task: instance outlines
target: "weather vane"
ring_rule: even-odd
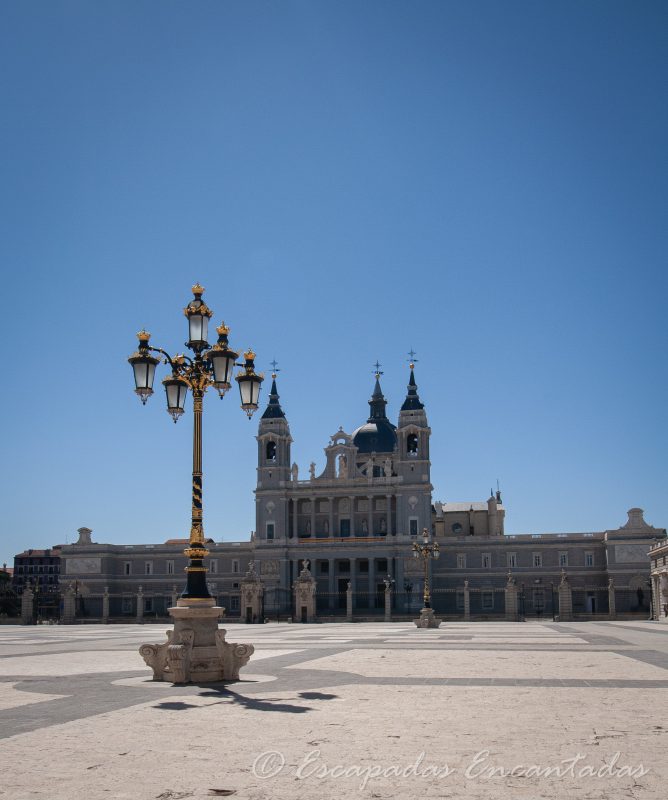
[[[374,368],[376,377],[378,377],[384,373],[380,369],[382,365],[378,362],[378,359],[374,365],[373,364]]]
[[[408,352],[409,358],[409,362],[411,366],[416,363],[417,363],[418,359],[414,357],[418,354],[411,348],[412,349]]]
[[[275,379],[277,372],[281,371],[278,367],[278,362],[274,359],[271,363],[270,361],[270,365],[272,368],[272,375]]]

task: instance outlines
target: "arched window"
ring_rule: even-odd
[[[269,441],[266,446],[266,460],[269,462],[276,462],[276,443],[273,441]]]
[[[414,433],[410,433],[407,438],[407,453],[410,455],[417,455],[418,451],[418,436]]]

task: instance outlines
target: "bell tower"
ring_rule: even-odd
[[[412,536],[420,535],[423,528],[431,529],[431,494],[429,444],[431,431],[423,404],[420,400],[414,375],[415,363],[411,352],[410,371],[406,397],[400,411],[396,433],[397,437],[398,455],[395,468],[398,475],[402,477],[401,495],[398,500],[400,532]]]
[[[256,537],[260,540],[270,540],[285,539],[287,532],[287,508],[285,487],[290,478],[290,448],[292,440],[288,423],[279,401],[276,381],[277,375],[275,370],[272,374],[272,383],[268,404],[260,420],[257,437],[258,447],[258,455],[256,501]]]

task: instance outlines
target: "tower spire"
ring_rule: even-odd
[[[420,410],[424,408],[424,405],[420,402],[414,375],[414,367],[417,359],[415,358],[416,354],[412,349],[409,353],[410,358],[409,362],[410,370],[410,375],[407,390],[407,396],[401,408],[401,411],[409,411]]]
[[[285,414],[283,411],[279,401],[279,395],[277,389],[276,381],[278,369],[276,360],[271,362],[272,370],[272,384],[270,392],[268,405],[263,414],[261,419],[281,418],[285,418]]]

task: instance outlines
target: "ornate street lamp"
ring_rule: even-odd
[[[424,567],[424,593],[423,595],[424,609],[431,609],[431,599],[428,570],[428,566],[431,559],[438,559],[440,554],[439,546],[437,542],[430,544],[429,539],[430,538],[428,530],[424,527],[423,532],[423,543],[413,542],[413,556],[417,559],[422,558]]]
[[[422,628],[438,628],[442,622],[435,615],[431,605],[431,598],[429,582],[429,564],[432,559],[437,559],[441,553],[437,542],[430,543],[430,535],[428,530],[424,527],[423,532],[423,543],[414,542],[412,546],[414,559],[423,559],[424,573],[424,580],[423,607],[420,612],[420,616],[415,622],[416,626]]]
[[[139,342],[138,349],[128,360],[134,371],[136,391],[144,405],[152,393],[156,365],[161,361],[151,353],[160,353],[164,358],[163,363],[171,365],[171,375],[162,381],[165,388],[168,411],[175,423],[184,412],[188,388],[192,392],[194,417],[191,526],[188,548],[184,552],[189,559],[186,587],[181,597],[190,600],[211,600],[203,560],[209,554],[204,545],[202,487],[202,421],[203,397],[210,385],[216,388],[222,398],[231,385],[231,379],[234,366],[243,367],[243,371],[235,377],[239,385],[242,408],[250,418],[258,406],[258,399],[263,376],[255,373],[254,362],[255,354],[251,349],[244,354],[245,361],[242,365],[235,362],[239,354],[228,347],[229,328],[222,323],[217,329],[218,341],[211,347],[208,342],[208,325],[213,313],[202,299],[204,288],[197,284],[192,287],[193,297],[184,310],[189,325],[189,338],[186,346],[194,353],[193,357],[181,354],[171,357],[165,350],[149,345],[150,334],[143,330],[138,335]]]

